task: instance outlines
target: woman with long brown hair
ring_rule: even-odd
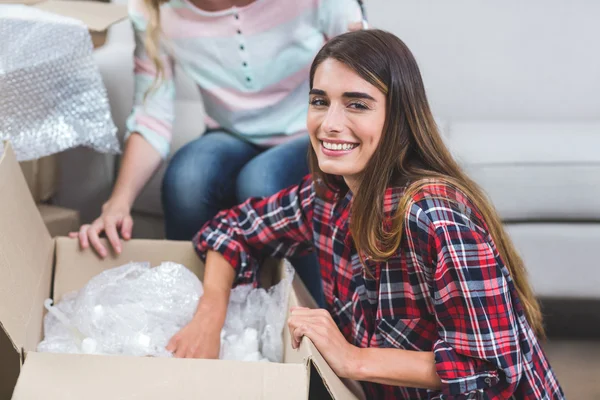
[[[315,250],[320,260],[327,310],[293,309],[288,324],[296,348],[304,335],[310,339],[339,376],[361,381],[368,398],[563,399],[563,393],[538,341],[544,334],[539,306],[527,281],[526,270],[502,226],[501,221],[481,190],[463,173],[443,143],[432,116],[417,63],[408,48],[392,34],[375,30],[345,34],[328,42],[314,60],[310,75],[310,97],[307,124],[312,146],[309,156],[312,176],[307,176],[300,184],[266,199],[253,199],[224,212],[203,227],[194,240],[200,257],[206,257],[205,294],[199,305],[196,318],[171,340],[169,347],[178,357],[217,357],[220,331],[223,324],[231,283],[254,281],[261,260],[266,256],[289,257]]]

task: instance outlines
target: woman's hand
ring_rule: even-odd
[[[333,370],[339,376],[345,378],[349,378],[352,373],[355,364],[358,358],[360,349],[352,345],[346,340],[333,320],[329,312],[323,309],[310,309],[302,307],[297,307],[291,309],[291,315],[288,321],[288,325],[292,338],[292,347],[297,349],[303,336],[307,337],[311,340]]]
[[[218,359],[220,351],[220,335],[224,322],[226,312],[226,308],[223,310],[210,304],[202,298],[198,306],[198,309],[192,321],[171,338],[166,349],[171,352],[178,358],[195,358]]]
[[[133,223],[130,213],[130,207],[124,202],[110,200],[103,206],[102,215],[91,224],[82,225],[79,232],[73,232],[69,233],[69,237],[79,239],[82,250],[88,248],[90,243],[97,253],[103,258],[108,255],[107,249],[101,242],[99,238],[101,233],[105,232],[111,245],[118,255],[122,249],[119,232],[125,241],[131,238]]]

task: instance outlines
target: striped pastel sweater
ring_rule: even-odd
[[[247,6],[212,12],[200,10],[187,0],[171,0],[161,7],[161,23],[164,35],[161,55],[165,68],[165,78],[161,86],[144,100],[144,94],[153,82],[156,71],[143,46],[148,17],[142,0],[130,0],[129,8],[136,39],[135,58],[135,101],[133,110],[127,122],[128,133],[138,132],[165,158],[169,152],[174,116],[175,86],[173,80],[173,66],[176,62],[197,85],[204,101],[207,127],[224,129],[262,146],[271,146],[285,141],[292,136],[305,133],[305,121],[308,104],[308,83],[309,69],[314,57],[326,39],[345,32],[349,24],[362,19],[357,0],[257,0]]]

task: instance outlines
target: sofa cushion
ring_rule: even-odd
[[[507,230],[524,261],[533,287],[537,295],[548,297],[565,297],[598,298],[598,288],[600,284],[600,270],[597,260],[597,249],[600,242],[600,224],[574,224],[564,223],[560,224],[552,223],[543,224],[529,223],[522,224],[507,224]]]
[[[448,137],[449,146],[453,154],[466,171],[488,194],[504,220],[600,220],[600,140],[600,121],[590,122],[523,122],[469,121],[450,123]]]

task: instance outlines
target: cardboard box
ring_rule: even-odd
[[[113,24],[126,18],[128,14],[126,5],[115,4],[92,1],[60,0],[0,0],[0,4],[25,4],[43,10],[82,21],[89,29],[93,44],[95,48],[102,46],[106,39],[107,29]]]
[[[80,226],[79,213],[75,210],[44,204],[38,204],[38,210],[51,237],[64,236],[68,236],[69,232],[78,231]]]
[[[348,387],[336,376],[310,341],[305,338],[298,350],[292,350],[288,330],[284,329],[284,363],[275,363],[80,355],[37,353],[35,349],[42,337],[43,301],[50,296],[57,302],[67,292],[78,289],[101,271],[133,261],[148,261],[155,265],[167,260],[184,264],[202,279],[203,265],[195,253],[191,242],[132,240],[124,244],[120,257],[112,255],[101,261],[92,251],[80,251],[77,240],[65,238],[51,239],[32,199],[10,145],[6,145],[5,152],[0,161],[0,339],[0,398],[9,398],[17,381],[12,399],[73,399],[102,400],[118,398],[169,399],[207,398],[212,399],[302,399],[313,398],[354,399],[363,397],[355,382],[347,382]],[[295,278],[288,305],[310,305],[311,299],[301,282]],[[262,267],[261,282],[266,286],[277,281],[283,270],[279,263]]]
[[[51,155],[40,159],[29,161],[25,161],[20,163],[21,168],[26,180],[31,193],[36,203],[47,201],[53,197],[57,190],[58,170],[58,155]]]

